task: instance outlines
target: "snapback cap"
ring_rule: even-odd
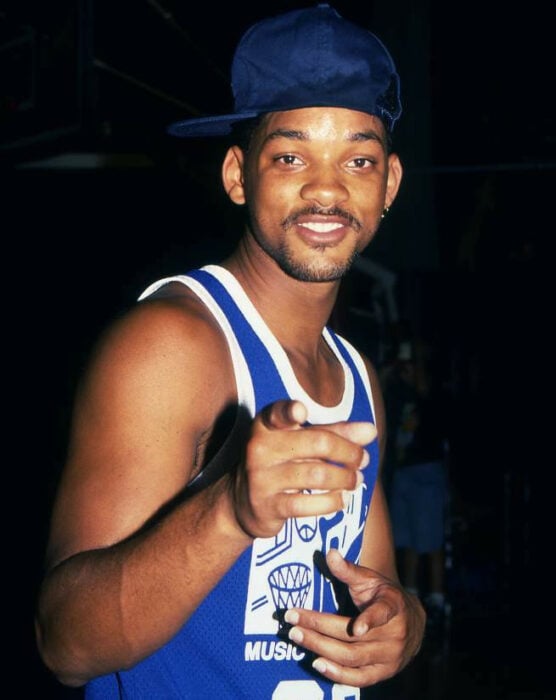
[[[383,121],[387,131],[391,132],[401,113],[399,78],[393,60],[383,43],[371,32],[345,19],[328,4],[319,4],[314,7],[292,11],[260,21],[247,30],[241,39],[234,54],[231,71],[231,84],[234,101],[234,113],[216,116],[198,117],[175,122],[166,129],[170,135],[182,137],[223,136],[230,133],[235,123],[256,117],[264,113],[311,107],[342,107],[375,115]]]

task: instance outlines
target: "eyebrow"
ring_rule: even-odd
[[[306,131],[278,128],[265,137],[264,142],[271,141],[279,138],[283,138],[301,141],[310,141],[310,136]],[[348,136],[347,141],[352,142],[357,142],[376,141],[381,144],[384,149],[386,146],[385,141],[377,131],[371,129],[366,131],[350,133]]]
[[[296,140],[301,141],[305,141],[309,140],[309,135],[305,131],[285,129],[279,128],[270,133],[265,137],[264,141],[271,141],[280,138],[284,138]]]

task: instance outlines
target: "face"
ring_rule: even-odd
[[[379,225],[384,207],[390,206],[397,192],[402,168],[396,155],[387,156],[385,132],[380,120],[365,113],[339,108],[309,108],[269,114],[262,122],[247,156],[236,146],[227,153],[223,170],[224,184],[233,202],[247,205],[249,214],[248,245],[264,253],[289,275],[299,280],[324,282],[340,279],[349,268],[355,256],[363,250],[372,239]]]

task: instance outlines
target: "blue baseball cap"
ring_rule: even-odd
[[[308,107],[342,107],[378,116],[390,133],[401,113],[399,78],[393,60],[383,43],[371,32],[345,19],[328,4],[319,4],[314,7],[292,11],[260,21],[247,30],[237,46],[232,63],[231,80],[235,111],[231,114],[199,117],[176,122],[167,127],[170,135],[181,137],[223,136],[231,133],[233,124],[270,112],[283,111]]]

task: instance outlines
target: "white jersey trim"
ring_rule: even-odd
[[[344,389],[342,397],[338,404],[330,407],[321,405],[312,398],[301,385],[297,379],[290,361],[286,353],[235,277],[225,268],[215,265],[207,265],[203,269],[218,279],[227,289],[247,320],[266,347],[275,363],[289,395],[303,402],[307,406],[309,423],[324,424],[348,419],[352,408],[354,396],[354,381],[350,370],[327,329],[323,329],[323,337],[341,364],[344,377]]]

